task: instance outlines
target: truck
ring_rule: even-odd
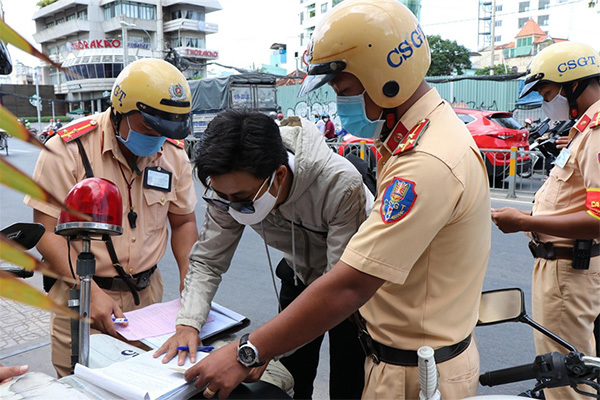
[[[192,96],[192,104],[191,108],[193,125],[192,132],[186,139],[186,148],[191,159],[193,157],[193,148],[204,132],[209,122],[220,112],[230,108],[243,108],[247,110],[269,113],[278,111],[276,85],[277,78],[273,75],[256,72],[249,72],[221,77],[206,78],[188,81]]]

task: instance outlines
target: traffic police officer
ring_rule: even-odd
[[[363,337],[368,356],[365,365],[365,387],[362,398],[418,398],[419,385],[416,349],[427,344],[436,350],[442,397],[450,399],[475,395],[478,383],[479,357],[472,335],[477,318],[481,289],[490,251],[489,192],[484,164],[470,134],[449,105],[424,80],[430,61],[429,45],[417,19],[406,7],[394,0],[348,0],[335,7],[315,29],[309,51],[309,74],[303,85],[303,93],[329,82],[337,94],[337,110],[343,126],[353,135],[376,138],[376,145],[382,156],[378,166],[378,195],[372,212],[349,243],[339,262],[326,274],[317,280],[281,314],[249,335],[243,342],[220,349],[187,371],[185,376],[199,387],[207,387],[203,395],[211,397],[216,391],[222,399],[250,372],[244,365],[262,362],[300,345],[338,323],[359,308],[364,324]]]
[[[549,46],[538,54],[529,66],[520,98],[535,90],[543,97],[542,111],[553,120],[577,120],[568,137],[569,141],[558,157],[548,179],[536,194],[532,212],[523,212],[513,208],[492,210],[492,219],[504,233],[524,231],[531,237],[530,248],[535,258],[532,287],[532,303],[533,319],[565,339],[586,355],[597,355],[595,344],[599,341],[593,332],[594,321],[600,314],[600,187],[600,58],[597,51],[587,45],[571,42],[563,42]],[[556,351],[565,353],[566,349],[543,335],[535,333],[536,352],[540,354]],[[569,387],[544,390],[547,399],[585,398]]]
[[[112,90],[112,106],[103,113],[79,120],[62,129],[46,144],[54,153],[41,152],[32,178],[61,200],[76,183],[91,175],[108,179],[117,185],[123,197],[123,235],[114,237],[111,242],[92,241],[91,249],[96,259],[96,271],[91,293],[91,316],[94,321],[93,327],[102,332],[117,336],[111,317],[124,317],[123,312],[162,301],[163,288],[161,275],[156,266],[165,252],[168,238],[167,219],[171,227],[171,246],[179,268],[180,289],[187,271],[189,253],[198,236],[194,210],[196,199],[189,160],[183,148],[183,139],[189,134],[191,125],[190,110],[191,93],[184,76],[172,65],[162,60],[144,59],[130,64],[117,77]],[[27,196],[24,202],[34,208],[34,221],[44,224],[46,232],[36,247],[57,274],[71,277],[68,256],[74,266],[81,247],[81,242],[74,242],[69,255],[65,238],[53,234],[60,210]],[[53,315],[51,319],[52,361],[60,377],[71,373],[70,347],[71,339],[69,318]],[[58,280],[49,291],[49,297],[59,304],[66,305],[69,295],[69,286]],[[112,256],[109,246],[115,248]]]

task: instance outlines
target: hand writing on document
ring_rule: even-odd
[[[153,357],[156,358],[165,353],[167,353],[161,362],[165,363],[169,362],[175,355],[179,354],[178,359],[178,365],[180,366],[184,365],[188,352],[183,350],[178,350],[177,347],[182,347],[186,346],[190,349],[189,352],[190,362],[194,363],[196,362],[197,346],[202,345],[201,341],[199,339],[199,334],[198,330],[192,327],[183,325],[177,325],[175,334],[168,339],[154,354]]]

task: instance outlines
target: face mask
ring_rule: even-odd
[[[364,99],[364,91],[363,94],[352,96],[337,96],[337,111],[343,127],[350,133],[355,136],[365,138],[371,138],[380,133],[384,122],[383,120],[372,121],[367,118],[366,113]]]
[[[563,96],[558,92],[556,96],[549,102],[543,101],[541,109],[544,114],[549,118],[553,120],[562,121],[569,120],[569,109],[570,109],[567,98]]]
[[[250,214],[237,211],[230,207],[229,206],[228,213],[239,223],[245,225],[253,225],[262,221],[273,209],[276,203],[279,193],[280,185],[276,196],[271,195],[269,191],[275,178],[275,171],[271,177],[271,181],[265,193],[259,198],[253,201],[255,212]]]
[[[162,136],[154,136],[146,135],[131,129],[128,118],[126,119],[129,129],[129,133],[127,139],[125,140],[118,136],[117,137],[131,152],[137,156],[149,156],[158,152],[166,140],[166,137]]]

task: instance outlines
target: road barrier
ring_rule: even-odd
[[[531,151],[514,148],[510,149],[479,149],[485,161],[490,187],[495,191],[507,193],[507,198],[516,198],[518,194],[530,195],[536,192],[541,186],[552,166],[544,154],[537,150]],[[335,140],[327,141],[328,146],[335,152],[343,156],[353,154],[366,161],[376,175],[377,153],[374,146],[363,141],[359,143],[346,143]]]

